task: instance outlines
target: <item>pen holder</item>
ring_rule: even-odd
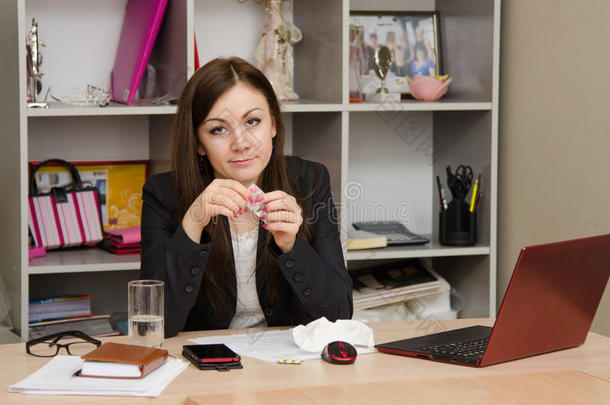
[[[477,217],[476,212],[470,212],[468,203],[461,199],[453,199],[449,204],[447,209],[440,213],[439,228],[439,242],[444,245],[459,246],[468,246],[476,244],[477,236]]]

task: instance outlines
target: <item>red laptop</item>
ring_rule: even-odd
[[[479,367],[577,346],[584,343],[610,275],[610,234],[586,238],[526,247],[522,249],[502,304],[493,328],[482,326],[476,326],[376,345],[377,349],[382,352],[464,365]]]

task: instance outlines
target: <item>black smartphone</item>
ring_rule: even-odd
[[[224,344],[206,344],[202,345],[183,345],[183,350],[182,354],[200,369],[209,369],[226,370],[234,368],[242,368],[240,356],[237,354]]]

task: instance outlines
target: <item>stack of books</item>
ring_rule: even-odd
[[[110,252],[118,255],[127,254],[140,254],[140,245],[141,239],[139,226],[132,226],[134,227],[119,228],[105,231],[104,239],[101,244],[101,247]]]
[[[395,303],[404,302],[416,298],[450,291],[450,286],[440,275],[425,267],[417,259],[397,262],[351,271],[354,286],[353,297],[354,310],[366,309]]]
[[[91,310],[91,300],[92,296],[63,296],[30,301],[29,306],[29,335],[31,339],[56,333],[71,330],[79,330],[91,336],[110,336],[119,334],[119,332],[114,331],[110,322],[110,315],[102,315],[94,316]]]
[[[379,235],[369,232],[361,230],[356,230],[353,226],[349,226],[348,231],[347,250],[357,250],[366,249],[381,248],[386,247],[388,242],[387,237]]]
[[[119,331],[114,330],[110,322],[110,315],[93,315],[88,317],[41,322],[30,324],[29,329],[29,338],[34,339],[39,337],[51,335],[55,333],[63,332],[73,330],[78,330],[83,332],[90,336],[95,337],[111,336],[120,335]]]
[[[44,321],[55,320],[78,317],[91,316],[91,300],[92,296],[87,296],[63,296],[29,301],[29,322],[31,323]]]

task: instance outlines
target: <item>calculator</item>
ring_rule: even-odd
[[[357,222],[352,224],[355,229],[364,231],[386,237],[388,246],[407,245],[416,245],[429,243],[431,241],[424,236],[413,233],[406,228],[402,223],[396,221],[372,222]]]

